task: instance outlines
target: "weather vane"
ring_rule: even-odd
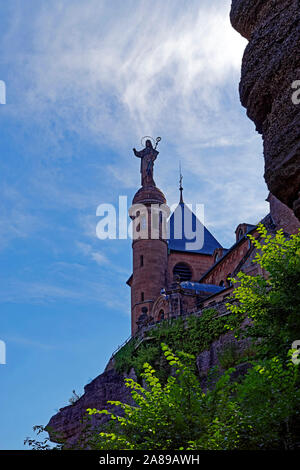
[[[181,169],[181,161],[179,161],[179,180],[180,188],[179,186],[180,196],[180,203],[183,204],[183,190],[182,183],[183,177]]]
[[[153,145],[154,145],[154,149],[156,149],[158,145],[161,140],[161,137],[157,137],[155,140],[150,136],[146,136],[142,137],[141,141],[141,145],[143,146],[145,145],[145,141],[149,139],[149,141],[150,139]]]
[[[180,185],[180,189],[184,189],[182,187],[182,183],[183,177],[181,169],[181,163],[179,160],[179,172],[180,180],[179,178]]]

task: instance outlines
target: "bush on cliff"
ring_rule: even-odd
[[[286,358],[294,340],[300,340],[300,232],[286,239],[281,229],[274,236],[268,235],[264,226],[258,225],[259,239],[249,236],[257,251],[254,262],[259,264],[265,276],[249,276],[241,272],[233,282],[238,284],[233,293],[233,303],[227,304],[231,315],[226,317],[226,325],[220,323],[216,329],[213,315],[209,322],[203,322],[203,316],[195,320],[190,330],[181,327],[179,334],[169,334],[170,339],[174,338],[171,349],[178,350],[180,346],[187,352],[199,352],[226,328],[233,330],[238,337],[247,337],[252,339],[258,351],[258,355],[251,368],[239,383],[230,381],[231,368],[220,378],[215,387],[204,394],[200,387],[197,377],[193,375],[193,366],[185,367],[165,345],[164,350],[168,365],[176,368],[175,377],[169,376],[163,387],[150,364],[145,365],[144,379],[147,385],[146,390],[131,380],[126,383],[131,387],[137,407],[117,403],[126,415],[122,417],[111,415],[110,432],[95,436],[95,448],[140,449],[300,449],[300,398],[298,366]],[[157,340],[169,335],[157,329]],[[247,317],[251,321],[245,325]],[[95,409],[89,413],[99,413]]]
[[[131,379],[125,379],[126,386],[130,388],[133,399],[136,405],[132,406],[118,402],[109,402],[123,409],[124,416],[119,416],[104,410],[88,409],[90,415],[98,413],[110,415],[111,420],[106,431],[96,435],[90,443],[92,449],[140,449],[144,450],[165,449],[190,449],[196,446],[203,448],[229,449],[237,446],[239,430],[242,426],[242,416],[235,401],[229,399],[233,388],[230,384],[230,370],[219,380],[213,390],[204,394],[200,387],[198,379],[192,370],[194,357],[181,352],[181,355],[186,365],[163,343],[162,348],[166,359],[175,372],[174,376],[169,376],[166,384],[162,386],[153,369],[147,362],[144,366],[143,378],[147,384],[145,388]]]
[[[162,385],[157,377],[153,368],[146,362],[143,375],[146,383],[145,388],[131,379],[125,379],[126,384],[131,390],[134,406],[115,401],[108,402],[122,409],[122,414],[118,415],[104,410],[88,409],[89,414],[108,414],[111,419],[105,432],[95,433],[88,444],[91,449],[106,450],[118,449],[147,450],[215,450],[250,449],[295,449],[300,445],[297,435],[297,422],[299,422],[300,392],[298,385],[298,367],[289,360],[286,365],[277,358],[267,360],[260,364],[254,364],[240,384],[230,378],[235,369],[230,369],[219,379],[214,387],[205,393],[201,389],[198,378],[192,371],[194,357],[182,352],[180,360],[166,345],[161,344],[166,359],[175,371],[174,376],[169,376],[166,384]]]
[[[166,449],[224,450],[233,449],[300,449],[300,407],[299,366],[287,358],[293,341],[300,339],[300,233],[286,239],[281,230],[272,238],[262,226],[259,226],[260,240],[251,239],[258,250],[255,261],[267,273],[267,277],[239,274],[233,297],[234,302],[228,305],[231,314],[218,321],[214,311],[205,311],[201,317],[191,319],[190,328],[186,328],[181,320],[177,323],[162,326],[150,332],[155,339],[146,347],[134,351],[136,344],[124,352],[122,361],[118,358],[120,367],[127,367],[134,360],[140,369],[144,366],[142,377],[146,383],[144,387],[130,379],[125,379],[126,385],[130,387],[135,406],[131,406],[118,402],[110,402],[121,408],[119,415],[103,410],[89,410],[90,414],[108,414],[111,419],[102,433],[94,431],[88,436],[88,448],[95,449],[140,449],[145,450]],[[224,318],[228,328],[238,335],[252,338],[259,352],[247,373],[237,381],[233,381],[233,369],[229,369],[217,382],[215,386],[204,393],[194,372],[195,358],[189,353],[196,353],[208,347],[211,341],[224,332]],[[234,351],[227,351],[227,355],[223,355],[223,361],[227,366],[236,360]],[[161,370],[158,376],[150,364],[156,362],[167,376],[161,380]],[[165,337],[170,341],[171,349],[163,344],[163,356],[159,350],[159,344]],[[172,352],[181,348],[186,350],[176,355]],[[247,316],[251,320],[245,328],[245,321]],[[162,356],[165,364],[161,368]],[[83,435],[84,447],[87,442]]]
[[[257,249],[257,253],[254,262],[259,264],[266,275],[250,276],[240,272],[236,279],[231,280],[238,285],[233,292],[233,299],[237,302],[226,304],[232,315],[228,316],[227,328],[235,332],[236,337],[250,337],[256,345],[261,358],[266,358],[278,355],[284,359],[293,342],[300,339],[300,232],[286,239],[281,229],[273,236],[267,233],[266,228],[261,224],[257,227],[261,239],[255,239],[252,235],[248,236]],[[251,320],[245,327],[244,322],[246,318]]]
[[[161,322],[146,333],[146,341],[137,347],[138,342],[134,338],[121,349],[115,356],[115,368],[119,373],[128,372],[133,367],[138,378],[140,378],[143,371],[144,362],[152,363],[150,364],[157,369],[158,377],[164,382],[170,373],[171,369],[161,353],[161,342],[167,343],[172,350],[177,351],[182,351],[191,354],[196,355],[209,348],[212,342],[217,339],[226,332],[225,327],[228,318],[218,316],[218,311],[212,308],[206,308],[199,317],[190,315],[185,321],[181,317],[168,321]]]

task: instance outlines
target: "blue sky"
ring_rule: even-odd
[[[139,163],[132,153],[132,147],[140,148],[140,140],[143,135],[161,136],[160,154],[155,164],[155,179],[170,204],[178,202],[178,165],[181,160],[185,202],[205,204],[205,224],[222,245],[229,247],[234,241],[234,230],[240,222],[255,223],[268,212],[267,189],[263,179],[262,141],[239,102],[238,91],[241,59],[246,43],[230,26],[229,16],[230,0],[119,1],[11,0],[0,4],[0,24],[1,38],[0,80],[4,80],[7,88],[7,105],[0,105],[0,153],[1,163],[0,186],[1,203],[0,210],[0,337],[7,345],[7,365],[0,365],[1,449],[23,449],[23,438],[32,434],[32,425],[45,424],[57,409],[66,405],[74,389],[80,394],[87,382],[102,372],[112,351],[130,335],[130,295],[125,283],[131,272],[131,240],[99,240],[96,236],[96,207],[102,203],[117,204],[120,195],[127,195],[130,202],[140,183]]]

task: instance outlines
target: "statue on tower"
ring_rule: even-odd
[[[136,157],[141,158],[141,165],[140,169],[141,175],[141,184],[144,188],[144,186],[156,186],[153,177],[153,172],[154,162],[157,157],[159,153],[152,145],[151,140],[147,139],[146,142],[146,146],[143,150],[137,151],[134,147],[133,151]]]

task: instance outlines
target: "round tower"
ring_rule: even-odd
[[[152,321],[151,316],[153,304],[160,294],[162,288],[166,287],[167,263],[168,250],[166,238],[164,232],[164,219],[166,212],[166,200],[164,195],[161,190],[157,188],[153,179],[153,164],[158,152],[153,148],[150,140],[147,140],[145,149],[139,152],[134,149],[135,155],[141,158],[141,179],[142,187],[138,190],[133,199],[129,213],[132,220],[133,238],[132,246],[133,260],[133,272],[129,282],[131,289],[131,331],[133,336],[140,325],[145,325]]]

